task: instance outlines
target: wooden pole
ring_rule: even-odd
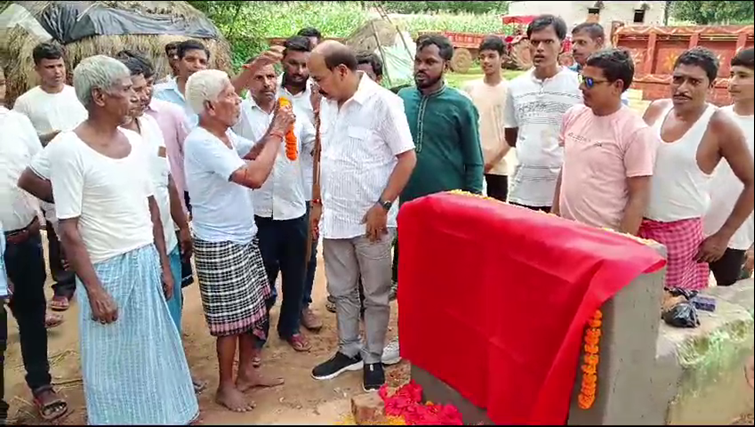
[[[321,204],[320,171],[321,145],[320,118],[320,110],[315,111],[315,142],[313,154],[313,172],[312,195],[312,203],[316,202]],[[314,231],[312,228],[311,216],[313,207],[310,207],[310,217],[307,226],[308,227],[306,253],[305,260],[305,265],[307,265],[312,255],[312,246],[314,239]]]

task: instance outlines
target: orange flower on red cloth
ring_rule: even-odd
[[[598,377],[599,351],[599,346],[601,334],[602,318],[603,316],[601,310],[597,310],[587,322],[587,328],[584,335],[584,351],[583,364],[581,369],[582,373],[582,380],[580,392],[578,396],[578,406],[582,409],[587,410],[593,406],[596,396]]]
[[[292,125],[288,130],[285,136],[285,150],[286,156],[289,160],[293,161],[297,159],[298,153],[298,148],[297,139],[294,132],[294,126]],[[279,98],[279,103],[280,107],[291,106],[291,102],[286,98]]]

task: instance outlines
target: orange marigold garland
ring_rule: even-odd
[[[297,139],[294,132],[294,126],[292,125],[288,130],[285,136],[285,150],[286,156],[289,160],[294,161],[297,159],[298,153],[298,148]],[[291,106],[291,102],[286,98],[279,98],[279,106],[282,107]]]
[[[578,404],[581,409],[586,410],[591,408],[595,401],[598,381],[599,347],[601,334],[602,318],[603,316],[601,310],[597,310],[588,322],[584,337],[584,351],[583,364],[581,368],[582,376],[581,390],[578,396]]]

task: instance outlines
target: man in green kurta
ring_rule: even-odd
[[[399,198],[401,204],[429,194],[458,189],[482,195],[483,177],[483,160],[479,136],[479,115],[471,99],[461,92],[445,85],[444,76],[453,55],[453,48],[447,37],[432,34],[420,37],[417,42],[414,70],[416,87],[404,88],[398,93],[404,102],[405,110],[416,148],[417,164],[410,180]]]

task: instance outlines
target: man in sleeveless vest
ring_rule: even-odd
[[[754,48],[742,50],[732,58],[729,85],[729,91],[733,104],[722,108],[739,127],[745,136],[751,159],[755,150],[754,101],[753,84],[755,73]],[[716,169],[710,183],[710,207],[704,218],[704,233],[706,236],[714,234],[729,216],[742,189],[741,184],[727,163],[722,163]],[[755,226],[751,215],[732,237],[722,258],[709,265],[718,286],[731,286],[742,277],[749,277],[751,272],[742,272],[747,250],[752,248],[755,237]]]
[[[719,64],[714,53],[704,48],[696,47],[684,52],[675,62],[671,85],[672,99],[654,101],[644,115],[645,121],[657,131],[661,138],[651,189],[651,200],[640,231],[640,237],[654,240],[666,246],[668,260],[666,282],[667,288],[703,289],[708,285],[709,264],[718,260],[723,256],[731,238],[753,211],[753,161],[746,144],[743,133],[727,114],[706,102],[707,93],[713,86],[718,72]],[[705,238],[703,234],[703,218],[709,206],[708,188],[710,177],[722,158],[726,160],[734,173],[744,187],[728,217],[717,231]]]

